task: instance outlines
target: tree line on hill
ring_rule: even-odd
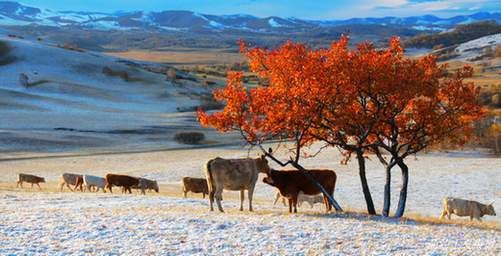
[[[501,33],[501,25],[494,20],[485,20],[483,21],[475,22],[468,24],[458,25],[453,31],[447,32],[424,35],[424,34],[406,40],[401,43],[404,48],[427,48],[431,49],[438,45],[442,45],[443,47],[447,47],[467,42],[485,36]]]

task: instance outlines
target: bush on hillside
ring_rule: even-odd
[[[175,134],[174,136],[174,140],[185,144],[199,144],[203,139],[204,141],[205,137],[204,133],[200,132],[193,131],[189,131],[187,132],[180,132]]]
[[[108,76],[112,75],[113,71],[112,69],[107,66],[104,66],[102,70],[103,73]]]
[[[21,72],[19,75],[19,81],[21,85],[22,86],[27,88],[29,86],[28,79],[29,79],[27,75],[26,74]]]

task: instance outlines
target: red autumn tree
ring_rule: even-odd
[[[317,140],[324,141],[327,145],[340,147],[347,151],[347,157],[356,152],[359,165],[359,173],[369,213],[375,213],[365,174],[364,150],[372,150],[386,167],[387,186],[391,180],[391,168],[397,165],[401,168],[403,176],[401,194],[396,216],[400,216],[404,213],[408,179],[408,169],[404,162],[406,157],[448,137],[454,142],[464,143],[469,137],[473,120],[483,115],[483,111],[476,98],[478,92],[472,84],[463,81],[473,74],[468,66],[458,70],[453,76],[444,75],[446,66],[437,66],[434,57],[425,57],[415,61],[404,57],[397,38],[391,39],[389,49],[375,50],[370,43],[359,44],[356,51],[347,51],[348,37],[343,37],[340,41],[332,44],[330,50],[307,51],[305,47],[289,42],[276,50],[269,51],[265,48],[250,49],[250,45],[241,41],[241,51],[250,62],[252,70],[270,81],[270,86],[247,91],[241,84],[239,72],[230,74],[227,87],[215,92],[216,99],[228,103],[222,112],[211,114],[200,111],[196,113],[202,125],[211,126],[223,132],[239,131],[248,142],[257,143],[268,137],[289,138],[295,142],[294,160],[287,162],[299,169],[303,169],[298,163],[301,149]],[[389,185],[385,190],[385,202],[383,212],[388,217],[389,205]],[[381,153],[385,151],[392,157],[388,162]]]

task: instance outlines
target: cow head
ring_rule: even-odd
[[[255,159],[256,165],[260,173],[264,173],[267,174],[270,172],[270,168],[268,164],[268,162],[265,155],[263,154],[261,154]]]
[[[158,194],[159,190],[158,185],[156,180],[155,179],[152,185],[152,187]]]
[[[489,204],[486,210],[485,214],[489,215],[496,216],[496,213],[493,206],[493,203],[492,203],[490,204]]]
[[[270,170],[263,179],[263,182],[272,186],[274,186],[273,175],[274,170],[270,168]]]
[[[45,183],[45,178],[43,176],[41,179],[41,183]]]

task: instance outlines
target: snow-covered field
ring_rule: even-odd
[[[442,255],[499,255],[501,251],[501,235],[499,231],[456,225],[434,225],[383,219],[379,217],[368,217],[339,214],[308,213],[291,215],[284,212],[262,211],[272,203],[261,202],[259,209],[252,213],[236,211],[236,200],[223,202],[228,213],[209,212],[207,200],[178,198],[162,196],[121,195],[76,193],[42,193],[35,191],[2,191],[0,195],[0,255],[229,255]]]
[[[256,188],[253,212],[248,212],[247,199],[242,213],[238,211],[238,192],[224,192],[223,213],[209,211],[208,200],[189,192],[186,199],[181,197],[180,181],[183,176],[203,177],[203,163],[214,156],[238,157],[253,156],[258,152],[235,147],[127,154],[24,159],[0,162],[3,172],[0,182],[0,255],[271,255],[450,255],[501,255],[501,237],[499,216],[484,216],[483,220],[495,229],[488,229],[450,223],[428,224],[377,216],[369,217],[354,213],[353,208],[364,213],[365,205],[361,191],[356,164],[340,165],[335,150],[328,150],[313,159],[304,160],[303,166],[334,169],[338,175],[335,198],[347,212],[325,214],[323,205],[317,204],[312,209],[305,203],[296,214],[289,214],[286,207],[279,204],[273,206],[273,188],[259,181]],[[482,152],[466,152],[467,157],[460,153],[421,155],[408,159],[411,174],[406,214],[438,218],[441,214],[443,197],[452,196],[476,200],[485,203],[493,202],[498,214],[501,201],[499,196],[501,173],[498,169],[501,159],[480,157]],[[80,173],[90,173],[102,176],[106,173],[123,173],[157,179],[161,188],[161,194],[150,192],[146,196],[122,194],[70,192],[66,187],[61,193],[56,187],[64,170]],[[368,162],[368,179],[377,209],[381,210],[384,172],[375,158]],[[16,173],[28,171],[46,177],[47,183],[41,185],[43,191],[25,184],[23,189],[15,187]],[[399,171],[393,172],[392,197],[392,212],[396,208],[400,178]],[[277,157],[284,159],[285,155],[277,152]],[[468,219],[453,216],[453,220]]]

